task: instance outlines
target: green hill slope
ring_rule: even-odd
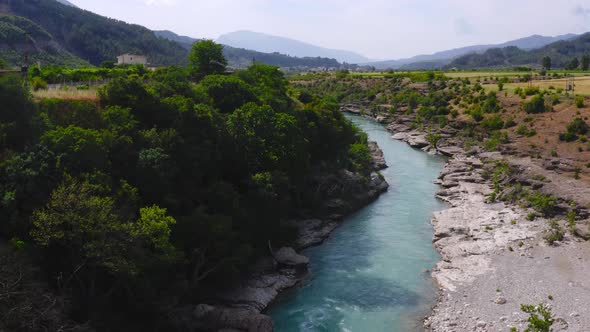
[[[23,61],[23,51],[29,51],[31,64],[37,62],[73,66],[88,64],[61,47],[47,31],[35,23],[25,18],[15,16],[0,14],[0,57],[5,60],[8,64],[14,66],[21,65]]]
[[[108,18],[74,7],[62,4],[53,0],[0,0],[0,12],[24,17],[36,23],[48,32],[66,50],[75,55],[96,65],[106,60],[113,60],[122,53],[138,53],[146,55],[152,64],[180,64],[186,61],[187,51],[179,44],[166,39],[157,37],[152,31],[144,27]]]

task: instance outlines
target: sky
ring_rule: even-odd
[[[353,0],[134,0],[68,0],[77,6],[102,15],[145,26],[155,30],[170,30],[176,33],[193,37],[215,39],[223,34],[239,30],[249,30],[296,39],[324,47],[354,51],[373,59],[395,59],[430,53],[469,45],[498,43],[535,34],[552,36],[569,33],[581,33],[590,31],[590,1],[585,0]]]

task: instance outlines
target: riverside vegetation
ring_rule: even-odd
[[[169,311],[177,305],[200,302],[214,291],[242,278],[245,270],[259,257],[268,254],[269,240],[275,247],[294,239],[294,228],[279,221],[311,215],[338,190],[321,180],[344,169],[368,180],[373,165],[366,136],[342,116],[335,101],[295,91],[276,67],[259,64],[227,74],[221,46],[206,40],[194,45],[186,67],[168,67],[149,72],[137,67],[113,70],[112,80],[100,89],[98,101],[46,99],[34,99],[17,76],[0,76],[0,238],[0,329],[36,331],[103,330],[171,330]],[[51,68],[33,74],[50,81]]]
[[[588,131],[587,100],[584,96],[573,96],[562,89],[538,87],[536,81],[519,89],[503,90],[503,84],[518,85],[525,77],[484,77],[473,79],[448,77],[440,72],[387,73],[380,75],[359,75],[342,72],[337,75],[310,74],[291,77],[293,85],[309,94],[318,93],[341,103],[343,111],[363,114],[387,125],[397,138],[427,152],[454,156],[441,173],[439,197],[451,204],[453,208],[434,214],[435,245],[444,258],[432,272],[441,287],[441,299],[432,316],[425,320],[425,326],[431,331],[485,331],[497,328],[518,331],[526,330],[539,331],[569,327],[574,329],[588,326],[588,320],[576,312],[582,302],[587,304],[590,297],[577,283],[582,281],[587,270],[584,264],[590,237],[588,175],[590,151],[586,136]],[[548,297],[555,317],[545,304],[530,306],[520,304],[546,302]],[[530,284],[531,277],[543,283],[541,288]],[[564,273],[568,275],[569,287],[562,287]],[[562,263],[573,268],[564,272]],[[580,302],[567,299],[574,295]],[[546,295],[548,291],[559,296]]]

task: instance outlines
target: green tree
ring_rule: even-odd
[[[546,56],[542,58],[542,67],[546,70],[551,70],[552,66],[552,61],[551,57],[547,56]]]
[[[7,148],[14,149],[19,149],[23,147],[33,139],[35,138],[34,126],[33,121],[35,109],[30,96],[30,92],[23,88],[22,82],[18,76],[14,75],[8,75],[6,76],[0,76],[0,98],[2,105],[0,109],[0,152]]]
[[[113,139],[109,132],[102,132],[91,129],[86,129],[75,126],[70,126],[66,127],[62,127],[46,132],[41,138],[41,143],[56,155],[56,167],[61,170],[77,174],[94,170],[104,170],[108,169],[109,163],[108,152]]]
[[[140,217],[131,229],[131,234],[134,238],[143,240],[143,241],[151,246],[158,252],[169,254],[174,252],[175,250],[170,242],[171,232],[171,227],[176,224],[175,219],[167,214],[167,210],[156,205],[149,207],[140,208]]]
[[[582,57],[581,64],[581,68],[583,71],[587,71],[590,67],[590,55],[585,55]]]
[[[569,70],[575,70],[579,68],[580,64],[579,60],[576,56],[575,58],[566,64],[566,69]]]
[[[209,75],[202,80],[198,87],[209,98],[208,102],[222,113],[230,113],[248,102],[257,102],[258,98],[254,93],[249,85],[239,78],[235,76]]]
[[[227,61],[223,54],[223,45],[218,44],[211,40],[204,40],[197,42],[193,46],[189,58],[189,70],[193,78],[199,80],[208,75],[219,74],[224,73],[227,65]]]
[[[306,144],[296,120],[292,115],[274,112],[269,106],[259,106],[253,103],[248,103],[229,116],[227,126],[230,134],[237,147],[238,152],[248,164],[248,168],[252,174],[268,170],[295,170],[304,171],[308,156],[305,152]]]

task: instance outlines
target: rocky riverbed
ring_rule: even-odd
[[[387,123],[394,137],[430,154],[441,154],[451,157],[440,175],[438,182],[442,189],[436,195],[449,204],[451,208],[435,213],[432,220],[434,231],[433,243],[442,258],[431,273],[439,288],[439,299],[430,316],[424,319],[424,328],[429,331],[510,331],[513,327],[518,331],[526,330],[528,315],[520,310],[520,304],[549,305],[554,315],[553,331],[590,331],[590,278],[590,223],[586,207],[590,205],[590,188],[584,183],[561,174],[560,170],[568,163],[557,158],[550,160],[536,160],[513,151],[509,154],[488,153],[476,148],[465,151],[453,128],[437,132],[439,139],[433,147],[426,133],[412,127],[414,118],[400,117],[379,120]],[[515,204],[489,201],[495,187],[488,175],[500,161],[515,169],[515,174],[505,180],[507,186],[517,184],[557,198],[557,209],[576,211],[575,225],[568,225],[562,212],[550,218],[566,231],[563,239],[550,245],[546,241],[549,220],[540,217],[530,221],[531,209]],[[355,113],[374,117],[376,116],[358,109]]]

